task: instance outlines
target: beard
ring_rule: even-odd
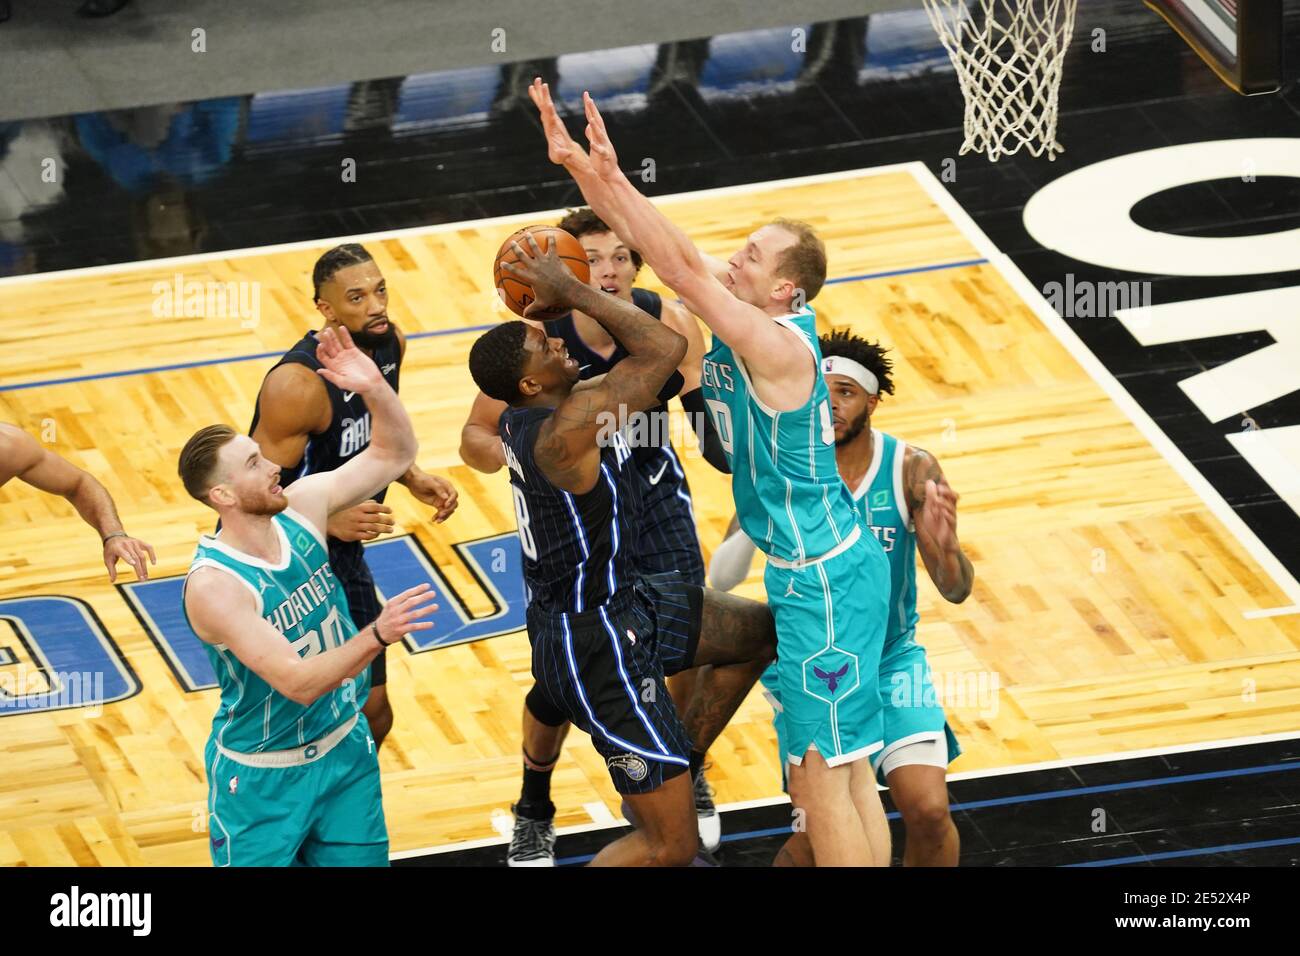
[[[269,492],[265,492],[250,500],[241,500],[240,505],[241,509],[245,514],[261,516],[273,516],[285,510],[288,505],[288,499],[282,492],[278,495],[273,495]]]
[[[377,333],[366,331],[349,331],[354,344],[358,347],[372,352],[380,348],[396,342],[396,333],[395,326],[389,321],[387,330],[381,333]]]
[[[851,442],[859,436],[868,423],[869,415],[865,409],[862,414],[848,426],[843,437],[839,439],[837,439],[835,443],[837,447],[845,445]]]

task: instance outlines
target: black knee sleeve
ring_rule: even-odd
[[[525,698],[525,706],[537,721],[548,727],[557,727],[567,722],[569,718],[552,703],[546,695],[539,684],[535,684]]]

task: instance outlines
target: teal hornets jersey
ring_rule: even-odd
[[[357,634],[341,584],[334,578],[324,537],[307,519],[289,508],[271,518],[280,540],[281,562],[275,566],[227,546],[218,537],[202,536],[189,572],[202,567],[216,567],[238,578],[255,597],[259,613],[305,659],[345,643]],[[239,753],[255,753],[296,748],[324,736],[359,711],[369,691],[369,668],[305,707],[280,694],[223,646],[202,642],[218,678],[222,698],[213,722],[212,736],[220,747]]]
[[[919,617],[916,607],[916,537],[903,483],[903,467],[907,445],[901,440],[873,429],[874,445],[873,460],[860,486],[854,490],[854,498],[864,521],[880,543],[889,561],[891,575],[890,610],[885,639],[886,645],[914,631]]]
[[[703,362],[702,379],[705,401],[732,469],[734,499],[740,526],[764,553],[788,561],[816,558],[833,550],[851,534],[858,522],[851,495],[838,474],[828,388],[820,372],[821,362],[813,309],[807,307],[799,313],[771,319],[796,332],[813,357],[814,385],[810,399],[797,410],[780,412],[770,409],[755,393],[742,360],[717,335]],[[790,355],[790,361],[804,361],[800,356]]]

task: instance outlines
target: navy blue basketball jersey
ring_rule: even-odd
[[[618,340],[614,338],[615,348],[608,358],[590,349],[578,334],[571,312],[562,318],[547,324],[547,332],[562,338],[571,357],[580,364],[580,379],[589,379],[609,372],[617,363],[630,354]],[[657,468],[662,458],[658,450],[671,446],[667,403],[662,403],[645,411],[643,420],[630,444],[639,464],[643,467],[647,465]],[[632,291],[633,304],[657,320],[662,320],[662,300],[660,294],[635,287]]]
[[[696,532],[690,488],[671,441],[667,403],[662,403],[646,411],[625,433],[642,481],[640,488],[645,518],[638,531],[637,556],[643,572],[650,574],[677,570],[686,581],[703,585],[704,567]],[[630,353],[616,340],[614,352],[606,358],[591,350],[579,336],[571,314],[548,325],[548,331],[563,338],[570,355],[581,365],[580,377],[585,379],[606,373]],[[656,319],[662,319],[662,299],[656,292],[633,288],[632,297],[635,305]]]
[[[286,487],[298,478],[310,474],[333,471],[367,447],[371,437],[371,416],[361,396],[341,389],[322,378],[331,404],[331,423],[323,433],[310,435],[301,461],[291,467],[282,468],[281,485]],[[401,356],[399,343],[394,335],[390,342],[375,350],[373,358],[385,379],[394,390],[398,389]],[[315,370],[323,367],[316,355],[317,340],[314,332],[307,334],[278,361],[272,370],[286,364],[300,364]],[[260,418],[260,392],[248,434],[254,434]],[[386,487],[372,496],[382,503],[386,493]]]
[[[556,488],[535,463],[534,448],[540,428],[554,408],[510,408],[503,413],[498,424],[511,482],[519,536],[524,557],[530,609],[546,614],[583,613],[606,603],[621,590],[635,583],[635,535],[641,512],[640,484],[630,450],[617,432],[609,444],[601,448],[600,475],[592,489],[581,496]]]

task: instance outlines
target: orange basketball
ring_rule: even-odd
[[[554,241],[560,259],[581,282],[588,283],[590,279],[590,269],[586,253],[578,240],[565,231],[553,226],[533,225],[515,232],[503,244],[496,255],[493,278],[499,295],[512,312],[522,317],[525,310],[535,299],[533,289],[519,278],[502,269],[502,263],[514,263],[519,259],[511,247],[513,241],[523,245],[528,235],[533,235],[542,253],[546,253]],[[542,320],[559,318],[568,312],[568,308],[558,308],[541,312],[534,311],[528,318]]]

